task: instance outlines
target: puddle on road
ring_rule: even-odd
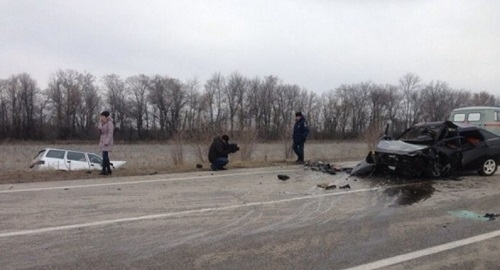
[[[392,206],[408,206],[427,200],[433,195],[436,190],[434,187],[434,181],[425,181],[414,179],[409,179],[394,177],[369,177],[365,178],[357,178],[360,182],[367,183],[371,187],[381,187],[385,188],[381,200],[384,200],[388,198],[392,198]]]
[[[394,205],[398,205],[407,206],[424,201],[431,197],[435,191],[435,189],[432,184],[432,182],[425,182],[423,183],[409,184],[404,186],[390,187],[384,190],[384,194],[390,197],[396,197],[395,202],[394,200]]]

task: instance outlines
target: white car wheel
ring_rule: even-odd
[[[497,165],[495,160],[493,159],[487,159],[483,164],[481,169],[479,171],[480,174],[484,176],[489,176],[493,175],[496,171],[497,169]]]

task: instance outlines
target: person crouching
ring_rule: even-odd
[[[236,144],[228,144],[229,139],[228,135],[222,135],[224,136],[214,138],[209,150],[208,158],[211,165],[211,169],[215,171],[220,170],[227,170],[224,166],[228,164],[229,160],[228,159],[228,154],[238,152],[239,148]]]

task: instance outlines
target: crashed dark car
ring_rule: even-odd
[[[461,171],[476,171],[483,176],[491,176],[496,172],[498,163],[500,159],[500,137],[490,132],[475,126],[457,124],[449,121],[418,124],[408,129],[395,139],[385,136],[380,141],[375,150],[369,153],[365,161],[357,165],[352,171],[352,175],[359,175],[377,172],[397,172],[407,176],[432,178],[443,177]]]

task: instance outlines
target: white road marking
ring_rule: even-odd
[[[108,183],[92,184],[82,185],[74,185],[60,186],[40,188],[22,189],[17,190],[13,189],[9,190],[1,190],[0,194],[5,193],[29,192],[36,191],[56,190],[61,189],[66,189],[87,188],[109,186],[122,185],[143,184],[147,183],[166,182],[184,180],[194,180],[215,178],[228,177],[243,176],[261,174],[270,174],[281,173],[285,172],[296,171],[296,169],[284,169],[282,170],[266,171],[262,171],[242,173],[224,174],[210,175],[191,177],[164,178],[162,179],[141,180],[133,181],[118,182]]]
[[[361,265],[346,269],[344,270],[370,270],[379,269],[385,267],[416,259],[422,257],[438,253],[449,250],[483,241],[494,238],[500,236],[500,230],[495,231],[483,234],[460,240],[455,241],[432,247],[388,258],[362,265]]]
[[[356,193],[375,191],[386,187],[377,187],[366,189],[354,190],[342,192],[320,194],[316,195],[310,195],[285,199],[269,201],[240,204],[226,206],[182,211],[151,215],[116,219],[84,223],[43,228],[28,230],[24,230],[4,233],[0,233],[0,238],[44,233],[49,232],[73,229],[98,226],[114,224],[119,223],[139,221],[164,218],[182,216],[193,214],[197,214],[210,212],[230,210],[248,207],[261,206],[304,200],[326,197],[337,196]]]

